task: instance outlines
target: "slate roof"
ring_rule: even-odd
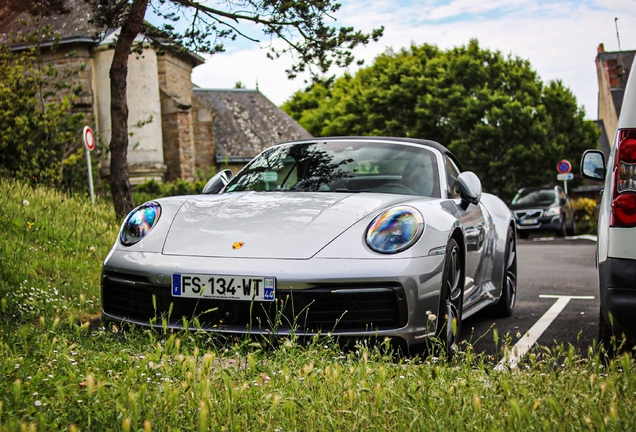
[[[94,42],[94,36],[101,30],[93,24],[89,23],[92,13],[91,6],[82,0],[66,0],[65,5],[71,12],[63,14],[52,14],[48,16],[42,16],[40,26],[49,25],[53,26],[60,35],[62,43],[67,42]],[[0,15],[0,26],[1,40],[6,43],[8,41],[7,37],[10,32],[30,32],[35,28],[31,25],[27,24],[26,26],[20,23],[20,20],[24,20],[29,23],[27,12],[21,12],[5,10]]]
[[[52,14],[42,16],[39,26],[51,25],[60,36],[60,44],[69,43],[77,43],[104,44],[115,42],[115,37],[119,34],[119,29],[108,30],[105,35],[103,29],[89,22],[92,17],[92,7],[84,0],[62,0],[69,13]],[[18,8],[0,7],[0,43],[10,43],[9,34],[13,32],[31,33],[35,28],[32,24],[23,25],[20,21],[30,22],[28,12],[22,11]],[[180,52],[175,54],[191,62],[196,66],[204,63],[204,58],[192,52]],[[8,44],[15,49],[20,49],[26,46]],[[50,41],[46,41],[41,45],[45,46],[50,45]],[[141,41],[143,37],[139,36],[135,41]]]
[[[310,134],[288,115],[265,97],[260,91],[251,89],[210,89],[194,88],[194,97],[202,104],[215,114],[214,125],[214,138],[216,147],[217,161],[226,160],[230,162],[246,162],[268,147],[282,142],[297,139],[312,138]]]

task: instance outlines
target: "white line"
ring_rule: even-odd
[[[507,352],[503,358],[494,369],[500,371],[504,370],[507,368],[512,369],[516,368],[520,358],[527,353],[532,346],[560,313],[564,309],[571,299],[594,299],[594,296],[570,296],[548,295],[540,295],[539,298],[557,298],[556,302],[548,309],[545,313],[525,334],[513,347],[511,352]]]
[[[574,239],[583,239],[592,241],[596,242],[597,241],[597,237],[596,235],[592,235],[584,234],[586,235],[582,235],[571,237]]]

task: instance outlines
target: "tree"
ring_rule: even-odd
[[[81,144],[77,141],[84,119],[84,114],[71,114],[72,100],[79,89],[68,86],[64,82],[53,78],[61,73],[50,64],[42,63],[39,44],[41,40],[55,40],[55,35],[51,28],[38,26],[38,18],[33,16],[34,32],[17,35],[11,42],[30,47],[19,52],[13,51],[5,45],[0,45],[0,172],[33,183],[42,183],[63,189],[75,191],[86,189],[86,166]],[[46,49],[55,50],[56,44],[54,43]],[[64,88],[66,95],[59,95]],[[21,7],[29,6],[21,3]]]
[[[559,80],[543,84],[527,61],[480,48],[477,40],[472,40],[468,45],[444,51],[430,45],[412,46],[396,53],[388,51],[377,57],[373,65],[359,70],[354,76],[346,75],[335,80],[331,85],[315,84],[309,90],[297,92],[283,105],[283,109],[314,135],[377,135],[425,138],[435,140],[447,146],[467,168],[476,172],[482,180],[484,189],[508,198],[520,187],[555,182],[557,161],[568,157],[576,167],[583,149],[596,147],[598,135],[595,125],[584,119],[585,114],[573,95]]]
[[[332,65],[347,66],[354,60],[351,50],[358,45],[364,45],[382,36],[382,28],[366,34],[349,27],[334,28],[324,22],[339,10],[340,5],[331,0],[231,0],[218,3],[218,8],[210,6],[208,2],[189,0],[86,0],[93,5],[95,24],[107,29],[122,28],[115,44],[115,52],[110,71],[111,87],[111,113],[112,135],[110,145],[111,162],[110,167],[111,191],[116,213],[120,218],[133,208],[133,202],[128,175],[127,156],[128,140],[126,86],[128,57],[132,50],[140,50],[142,45],[133,43],[138,34],[144,34],[146,41],[161,50],[190,50],[201,53],[215,53],[223,51],[225,42],[241,37],[258,41],[238,28],[241,23],[249,23],[260,27],[270,42],[278,38],[286,43],[281,49],[271,42],[267,56],[275,59],[288,52],[295,56],[293,65],[287,72],[291,79],[308,68],[314,77],[326,73]],[[152,26],[143,21],[148,9],[164,24],[158,27]],[[186,16],[187,25],[180,27],[178,20]]]

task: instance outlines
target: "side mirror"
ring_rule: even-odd
[[[216,173],[207,183],[203,189],[202,194],[216,194],[220,192],[229,182],[233,176],[232,171],[228,169]]]
[[[462,202],[462,206],[465,210],[469,204],[479,204],[481,198],[482,190],[481,183],[478,177],[472,172],[466,171],[459,174],[457,181],[457,189],[460,195]]]
[[[581,161],[581,173],[583,177],[593,180],[601,181],[605,180],[606,170],[605,162],[603,152],[596,150],[586,150],[583,155]]]

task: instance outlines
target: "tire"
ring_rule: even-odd
[[[516,300],[517,286],[517,266],[516,243],[514,232],[510,229],[508,236],[504,258],[504,264],[502,286],[502,291],[498,303],[494,306],[494,310],[497,316],[510,317],[513,313]]]
[[[569,236],[573,236],[577,235],[577,231],[576,222],[574,218],[573,216],[571,225],[568,229],[567,227],[567,233]]]
[[[464,274],[463,261],[459,247],[455,240],[451,239],[447,245],[444,266],[437,323],[436,333],[439,339],[442,343],[447,355],[452,356],[458,352],[457,341],[461,333],[461,322],[463,310]]]
[[[556,231],[556,235],[559,237],[564,237],[566,234],[566,225],[565,221],[562,216],[561,221],[560,228]]]
[[[518,234],[521,239],[528,239],[529,235],[529,231],[518,231]]]

